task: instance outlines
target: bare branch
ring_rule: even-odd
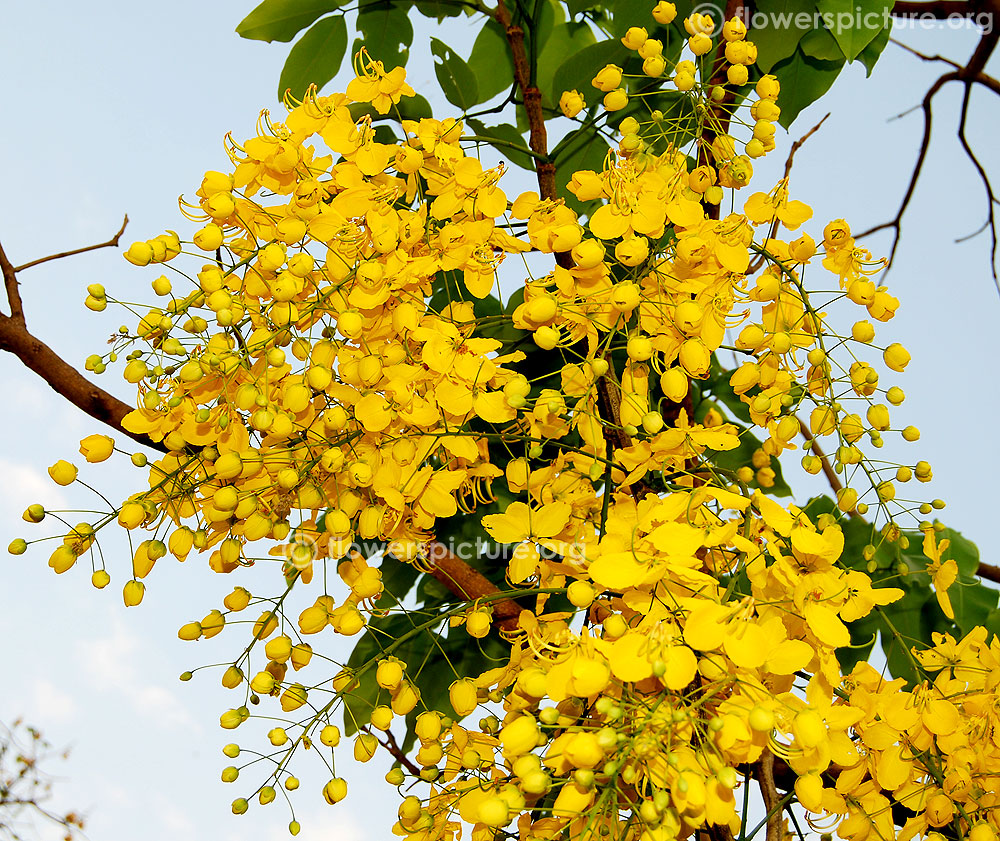
[[[942,62],[947,64],[956,69],[961,69],[962,66],[956,62],[946,57],[936,54],[932,56],[925,54],[894,38],[890,38],[890,42],[901,48],[905,51],[926,62]]]
[[[828,112],[817,124],[792,144],[784,168],[784,181],[789,178],[793,164],[794,157],[796,153],[812,135],[816,133],[830,116],[832,112]],[[766,259],[764,254],[759,254],[748,267],[746,274],[751,275],[758,271]],[[774,239],[779,221],[776,216],[772,221],[769,230],[767,239]]]
[[[102,243],[87,246],[46,256],[29,262],[15,268],[14,271],[19,272],[46,262],[63,258],[107,247],[118,247],[120,239],[129,221],[127,213],[120,228],[116,234],[107,241]]]
[[[894,230],[894,236],[887,267],[892,265],[900,238],[902,218],[911,201],[924,164],[929,147],[932,127],[932,102],[934,97],[946,83],[960,79],[960,71],[953,71],[938,78],[924,96],[920,106],[924,116],[923,133],[917,159],[908,186],[896,215],[892,220],[873,227],[857,235],[857,238],[865,237],[882,230]]]
[[[23,326],[25,322],[22,302],[16,277],[16,270],[12,265],[0,244],[0,272],[2,272],[4,284],[10,312],[10,319]]]
[[[123,427],[122,422],[125,416],[132,411],[132,407],[92,383],[45,344],[26,330],[22,322],[0,314],[0,350],[12,353],[28,368],[37,374],[55,391],[87,414],[145,446],[165,452],[163,444],[152,440],[145,435],[130,432]]]
[[[967,81],[965,86],[957,135],[961,145],[967,156],[977,170],[987,196],[987,217],[986,224],[977,234],[988,227],[991,235],[991,256],[990,263],[992,275],[1000,293],[1000,281],[997,274],[996,259],[998,244],[994,208],[996,200],[988,175],[969,144],[965,132],[972,87],[972,83]]]

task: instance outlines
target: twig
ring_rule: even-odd
[[[388,730],[384,731],[385,741],[379,740],[377,735],[373,734],[370,728],[366,726],[359,728],[370,735],[374,735],[379,744],[391,754],[395,760],[399,762],[408,772],[415,776],[419,776],[421,769],[407,757],[405,753],[401,750],[391,731]]]
[[[4,285],[10,311],[10,319],[21,326],[25,324],[22,302],[16,277],[16,270],[12,265],[0,244],[0,270],[3,276]]]
[[[127,214],[124,217],[122,225],[116,234],[111,238],[108,241],[50,255],[36,259],[15,268],[14,271],[19,272],[46,262],[72,256],[106,247],[118,247],[120,239],[125,230],[129,221]]]
[[[786,160],[783,179],[787,182],[791,171],[795,154],[812,135],[816,133],[831,114],[829,111],[817,124],[792,144]],[[757,272],[765,261],[765,255],[759,254],[748,268],[746,274],[751,275]],[[776,216],[771,223],[767,239],[774,239],[779,221]]]
[[[882,230],[890,229],[894,231],[893,241],[887,266],[892,265],[900,238],[902,218],[912,198],[924,164],[929,147],[932,127],[932,102],[934,97],[946,83],[961,78],[958,70],[939,77],[923,97],[920,107],[924,115],[923,133],[917,159],[908,186],[896,215],[892,220],[872,227],[857,235],[857,238],[865,237]]]
[[[924,115],[924,126],[917,159],[905,194],[896,215],[892,220],[873,227],[857,235],[858,239],[882,230],[894,231],[893,242],[887,266],[891,266],[900,241],[902,218],[911,201],[925,161],[930,142],[932,129],[932,102],[935,95],[949,82],[961,81],[967,86],[959,129],[959,140],[986,185],[990,206],[987,222],[993,236],[991,255],[991,272],[997,281],[995,261],[997,247],[992,205],[995,199],[991,187],[983,169],[968,144],[964,134],[969,91],[972,84],[981,84],[1000,96],[1000,82],[983,72],[1000,39],[1000,30],[992,29],[983,33],[969,61],[963,66],[940,56],[929,56],[902,44],[902,48],[924,61],[942,61],[955,69],[939,77],[926,92],[920,105]],[[932,3],[913,3],[897,2],[893,8],[893,13],[907,14],[940,12],[943,17],[955,14],[975,14],[987,10],[995,16],[1000,14],[1000,0],[973,3],[954,3],[949,0],[939,0]]]
[[[942,62],[947,64],[956,69],[961,69],[961,65],[949,58],[936,54],[932,56],[925,54],[894,38],[890,37],[890,42],[926,62]]]
[[[998,292],[1000,292],[1000,281],[997,274],[996,263],[996,257],[998,244],[994,210],[993,206],[996,200],[988,175],[969,144],[965,132],[969,105],[972,87],[972,82],[967,81],[965,85],[958,129],[958,138],[963,149],[977,171],[987,196],[987,219],[985,225],[972,236],[979,234],[988,227],[991,235],[991,270]]]
[[[801,434],[805,438],[816,457],[820,459],[822,471],[835,495],[844,489],[828,458],[817,441],[801,418],[797,418]],[[852,518],[860,518],[860,514],[853,509],[849,514]]]

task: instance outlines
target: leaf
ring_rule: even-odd
[[[405,66],[413,39],[413,26],[409,19],[407,6],[390,2],[380,2],[364,6],[357,17],[356,27],[366,48],[373,58],[384,62],[387,68],[398,65]]]
[[[886,0],[817,0],[816,6],[826,24],[849,61],[854,61],[864,49],[887,25],[891,26],[890,10],[893,4]]]
[[[997,607],[999,592],[976,581],[968,582],[959,579],[947,590],[955,615],[954,621],[963,636],[977,626],[985,623],[993,610]]]
[[[468,64],[477,79],[480,103],[486,101],[500,93],[509,90],[514,82],[514,67],[510,49],[502,27],[494,20],[490,20],[481,29],[473,45]]]
[[[435,62],[435,73],[442,90],[449,102],[463,110],[467,110],[478,102],[478,87],[476,78],[466,62],[449,47],[437,38],[431,38],[431,53],[440,61]]]
[[[753,30],[752,39],[758,49],[757,67],[764,73],[771,73],[776,65],[794,54],[799,43],[806,33],[813,29],[816,9],[813,0],[759,0],[754,11],[754,19],[767,20],[764,26]]]
[[[552,84],[552,95],[556,103],[563,91],[575,89],[581,94],[589,106],[593,106],[603,94],[591,85],[591,81],[599,70],[608,64],[616,64],[620,66],[629,57],[629,51],[618,41],[602,41],[585,48],[575,55],[570,55],[555,72]]]
[[[829,30],[824,27],[819,27],[806,34],[800,42],[800,47],[805,55],[815,59],[835,61],[844,59],[844,55],[838,43]]]
[[[544,50],[539,53],[536,83],[543,96],[543,107],[553,107],[557,105],[563,89],[556,90],[554,83],[555,78],[565,61],[577,56],[585,49],[595,44],[595,36],[587,23],[562,23],[555,26],[545,45]]]
[[[887,26],[869,43],[858,57],[866,69],[866,75],[870,77],[878,60],[888,43],[891,33],[891,27]]]
[[[347,30],[344,16],[338,15],[321,20],[310,28],[293,46],[283,67],[279,81],[278,92],[279,100],[283,99],[286,90],[290,90],[293,96],[301,98],[310,84],[315,84],[318,91],[338,73],[347,45]]]
[[[739,446],[731,450],[718,452],[707,450],[704,457],[721,468],[734,471],[740,467],[751,463],[754,452],[762,447],[762,442],[747,429],[742,428],[739,424],[734,424],[738,427]],[[779,459],[772,459],[770,466],[775,474],[773,487],[765,488],[754,482],[749,483],[751,488],[759,487],[763,493],[776,497],[788,497],[792,495],[792,491],[783,477]],[[700,422],[708,411],[714,405],[712,400],[704,400],[696,407],[695,418]]]
[[[954,559],[958,564],[960,575],[968,579],[972,579],[976,576],[980,561],[979,551],[977,546],[954,529],[947,528],[937,535],[938,543],[946,539],[951,542],[945,556]],[[918,533],[911,542],[913,546],[914,539],[919,545],[924,536]]]
[[[515,126],[505,123],[495,126],[487,126],[477,119],[468,119],[467,124],[478,136],[495,139],[504,142],[492,144],[503,157],[507,161],[529,171],[534,171],[534,159],[531,155],[512,148],[504,143],[508,143],[527,148],[527,142]]]
[[[556,186],[557,196],[564,198],[567,204],[575,210],[582,213],[593,203],[582,203],[565,188],[575,172],[585,170],[601,171],[609,148],[605,140],[596,131],[581,129],[569,133],[552,151],[551,157],[556,166]]]
[[[289,42],[300,31],[311,24],[322,15],[339,8],[344,4],[344,0],[264,0],[247,15],[236,27],[236,32],[243,38],[256,40]]]
[[[807,57],[801,49],[797,49],[794,55],[773,68],[774,74],[779,78],[781,85],[778,101],[781,111],[779,122],[786,130],[799,114],[803,110],[822,96],[833,84],[845,63],[843,59],[838,62],[821,61]]]
[[[463,6],[459,3],[451,2],[448,0],[420,0],[414,4],[417,10],[424,16],[437,19],[439,22],[446,18],[460,16],[463,12]]]

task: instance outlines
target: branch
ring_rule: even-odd
[[[894,236],[887,267],[892,265],[900,238],[901,220],[912,198],[925,161],[930,141],[932,125],[932,102],[934,97],[946,83],[960,79],[960,71],[953,71],[940,76],[925,94],[920,105],[924,115],[924,127],[918,155],[908,186],[896,215],[892,220],[873,227],[857,235],[858,239],[883,230],[890,229],[894,231]]]
[[[902,48],[924,61],[946,63],[955,69],[940,76],[925,93],[920,106],[924,115],[924,126],[917,159],[906,192],[895,217],[890,221],[871,228],[858,235],[859,238],[888,228],[895,232],[887,266],[892,265],[900,240],[902,218],[912,198],[926,158],[932,131],[932,100],[944,85],[952,81],[962,81],[966,86],[958,132],[963,148],[975,167],[986,189],[989,205],[987,222],[980,231],[989,227],[992,235],[991,272],[996,282],[997,276],[995,261],[997,248],[993,209],[994,193],[985,171],[971,149],[965,136],[965,127],[970,89],[973,84],[981,84],[1000,96],[1000,82],[983,72],[996,47],[1000,36],[1000,29],[984,30],[974,51],[965,66],[938,55],[928,55],[902,44]],[[951,14],[988,13],[995,17],[1000,15],[1000,0],[981,0],[975,3],[952,4],[951,0],[939,0],[933,3],[896,3],[892,11],[910,14],[933,12],[935,8],[947,16]]]
[[[87,246],[46,256],[29,262],[15,268],[14,271],[19,272],[46,262],[63,258],[107,247],[118,247],[120,238],[124,232],[129,220],[127,214],[124,217],[122,225],[116,234],[107,241],[102,243]]]
[[[765,747],[760,759],[756,764],[758,771],[757,779],[767,813],[767,820],[766,841],[781,841],[783,836],[781,813],[781,801],[776,790],[774,776],[774,755]]]
[[[5,289],[10,310],[10,319],[23,326],[25,322],[22,302],[16,277],[16,270],[10,262],[0,244],[0,272],[2,272]]]
[[[415,776],[419,776],[421,769],[409,759],[399,746],[390,730],[384,731],[385,741],[379,740],[377,735],[374,736],[381,746],[398,762],[410,773]],[[360,728],[363,732],[373,735],[371,728],[366,726]]]
[[[828,112],[817,124],[792,144],[785,165],[783,178],[786,183],[789,178],[795,154],[813,134],[817,132],[833,112]],[[761,252],[748,267],[746,274],[751,276],[758,271],[766,259],[765,255]],[[771,223],[767,239],[775,238],[779,221],[776,216]]]
[[[449,550],[442,543],[434,542],[431,546],[430,561],[433,565],[429,571],[430,575],[447,587],[454,594],[465,599],[474,600],[500,592],[498,588],[487,578]],[[494,622],[502,631],[513,632],[518,628],[517,621],[522,609],[512,598],[492,602]]]
[[[996,267],[996,259],[998,244],[994,208],[996,200],[990,180],[985,170],[972,149],[966,137],[965,131],[972,86],[972,82],[966,82],[964,92],[957,135],[961,145],[967,156],[977,171],[984,188],[987,199],[987,218],[986,223],[977,234],[988,227],[991,235],[991,241],[990,262],[992,275],[1000,293],[1000,287]]]
[[[165,452],[162,442],[153,442],[147,435],[132,433],[122,426],[123,417],[132,411],[132,407],[92,383],[45,344],[26,330],[22,321],[0,314],[0,349],[11,353],[46,382],[52,389],[91,417],[111,427],[142,445]]]
[[[525,110],[529,125],[529,145],[536,159],[536,175],[541,199],[556,199],[555,176],[555,166],[549,158],[547,144],[547,132],[541,105],[541,91],[532,83],[530,62],[524,47],[524,31],[522,27],[513,24],[511,15],[503,0],[498,0],[494,15],[496,21],[504,28],[513,59],[515,80],[522,93]]]
[[[929,0],[929,2],[920,2],[920,0],[896,0],[889,13],[895,17],[914,19],[923,16],[940,20],[957,17],[975,17],[982,9],[982,4],[965,0]]]

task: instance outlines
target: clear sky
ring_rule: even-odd
[[[221,139],[230,130],[238,140],[250,134],[262,106],[278,110],[274,93],[287,46],[243,41],[232,30],[251,5],[229,0],[159,4],[96,1],[88,4],[40,2],[10,4],[0,34],[0,73],[6,129],[0,135],[4,190],[0,205],[0,239],[14,263],[109,238],[127,211],[131,222],[124,241],[151,237],[170,227],[192,232],[177,212],[177,194],[194,192],[204,171],[226,166]],[[218,714],[231,705],[214,672],[182,685],[177,674],[219,656],[230,646],[180,644],[175,629],[219,604],[234,582],[211,573],[196,560],[158,565],[142,608],[125,611],[119,596],[128,549],[112,540],[105,545],[115,582],[103,593],[91,589],[85,564],[58,578],[47,568],[44,544],[19,558],[0,557],[0,638],[5,642],[0,721],[24,714],[59,746],[73,746],[70,760],[58,768],[57,803],[87,811],[93,841],[235,839],[287,838],[288,812],[280,802],[234,819],[228,802],[256,786],[222,785],[220,748],[233,737],[217,728]],[[885,448],[888,458],[931,460],[936,477],[929,493],[949,500],[945,519],[979,544],[987,561],[1000,562],[991,472],[998,464],[995,330],[1000,307],[988,270],[987,238],[956,246],[952,241],[980,227],[986,200],[954,137],[960,90],[940,95],[930,159],[903,228],[901,251],[887,282],[903,306],[879,338],[903,342],[914,355],[909,371],[897,379],[909,398],[896,416],[923,429],[920,444]],[[791,190],[817,210],[810,228],[817,238],[826,220],[846,216],[858,231],[892,216],[905,187],[921,131],[919,114],[887,121],[916,103],[937,70],[890,46],[869,81],[859,65],[848,70],[829,97],[800,116],[790,135],[798,138],[829,109],[834,115],[797,155]],[[58,458],[75,459],[79,438],[104,430],[59,398],[10,356],[0,356],[5,403],[0,419],[0,543],[33,534],[19,518],[26,504],[40,500],[48,507],[91,507],[83,490],[54,488],[44,469]],[[86,284],[99,281],[120,297],[150,301],[149,274],[135,271],[114,250],[106,250],[32,269],[21,276],[29,329],[79,366],[122,322],[122,312],[89,313],[83,306]],[[397,806],[376,783],[378,770],[345,768],[355,796],[331,809],[318,794],[326,775],[305,775],[296,800],[304,838],[362,841],[385,837]],[[972,51],[976,32],[941,28],[897,33],[907,43],[963,60]],[[994,102],[976,93],[969,134],[988,162],[1000,127]],[[113,468],[90,472],[104,490],[122,498],[137,487],[142,476],[122,458]],[[419,33],[409,79],[426,94],[432,74]],[[822,487],[793,469],[788,477],[803,496]],[[103,384],[129,400],[127,385],[110,373]],[[785,154],[780,150],[768,166],[776,179]],[[888,247],[887,236],[868,243],[876,255]],[[452,43],[470,43],[475,32],[462,32]]]

